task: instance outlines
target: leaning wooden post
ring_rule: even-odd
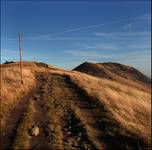
[[[21,41],[21,35],[19,33],[19,44],[20,58],[20,72],[21,84],[23,84],[23,78],[22,65],[22,54]]]

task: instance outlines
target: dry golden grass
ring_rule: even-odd
[[[1,110],[1,114],[7,114],[7,111],[13,107],[18,101],[36,85],[36,80],[35,76],[37,72],[50,72],[54,74],[66,75],[70,76],[71,80],[81,89],[85,90],[90,97],[98,100],[109,110],[114,118],[127,130],[137,135],[142,138],[146,141],[150,142],[150,136],[151,126],[150,121],[151,113],[150,115],[151,109],[151,98],[150,87],[145,86],[134,82],[128,79],[129,84],[125,84],[126,82],[121,81],[120,83],[112,81],[105,79],[101,79],[82,73],[75,71],[66,71],[42,64],[29,62],[25,62],[23,70],[24,84],[20,84],[19,69],[19,64],[17,63],[5,65],[1,65],[1,105],[2,109]],[[6,115],[2,115],[2,128],[5,123],[3,124],[4,118],[5,120]]]
[[[150,118],[151,106],[151,96],[150,89],[147,89],[147,87],[141,87],[146,90],[144,91],[134,87],[131,87],[127,85],[120,83],[103,79],[96,78],[82,73],[74,72],[76,73],[71,74],[71,78],[75,84],[77,84],[81,89],[85,90],[90,97],[97,99],[108,108],[111,113],[112,113],[114,118],[125,128],[131,132],[141,137],[147,141],[150,142],[151,130]],[[127,81],[130,82],[132,81]]]
[[[1,127],[5,126],[4,120],[7,118],[7,115],[10,110],[18,104],[22,97],[23,97],[32,89],[36,86],[36,83],[35,74],[38,72],[48,71],[47,70],[46,66],[40,63],[28,62],[24,62],[23,65],[23,80],[24,84],[21,84],[20,76],[20,72],[19,63],[8,64],[6,65],[1,65],[1,84],[0,82],[1,88],[1,118]],[[6,115],[3,115],[4,114]]]
[[[16,100],[22,96],[30,90],[36,85],[35,74],[39,72],[43,72],[48,70],[47,65],[42,64],[40,63],[28,62],[24,62],[23,65],[23,80],[24,84],[21,84],[20,77],[20,72],[19,63],[8,64],[6,65],[1,65],[1,96],[2,104],[6,104],[5,105],[12,103],[10,104],[13,104],[15,100]],[[52,68],[53,70],[53,67]]]

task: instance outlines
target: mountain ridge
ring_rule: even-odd
[[[101,78],[105,78],[113,80],[117,81],[116,80],[116,78],[112,76],[115,75],[116,75],[121,78],[125,78],[136,81],[139,81],[150,86],[151,82],[150,78],[145,75],[138,70],[136,68],[125,65],[119,64],[121,63],[110,62],[100,63],[96,63],[84,62],[72,70],[78,71],[89,74],[90,75]]]

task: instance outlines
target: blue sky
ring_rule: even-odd
[[[62,68],[71,69],[85,61],[96,62],[103,62],[111,61],[126,64],[135,67],[149,76],[150,76],[151,60],[151,51],[150,34],[151,30],[150,25],[150,1],[146,0],[134,1],[64,1],[27,1],[29,2],[21,1],[1,1],[1,62],[8,60],[12,60],[19,61],[18,38],[18,33],[22,33],[23,37],[22,47],[23,49],[23,59],[25,60],[42,61]]]

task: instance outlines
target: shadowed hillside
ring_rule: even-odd
[[[151,82],[149,78],[136,69],[132,67],[124,65],[117,63],[110,62],[104,63],[100,63],[92,64],[94,63],[85,62],[74,69],[74,70],[89,74],[90,75],[97,77],[104,78],[117,81],[120,82],[119,78],[120,79],[122,80],[124,79],[131,80],[135,82],[139,82],[141,83],[150,85],[150,81]]]
[[[19,74],[19,63],[1,65],[1,128],[0,132],[1,138],[1,149],[18,149],[67,150],[129,150],[127,149],[138,150],[151,148],[151,129],[150,125],[151,97],[150,88],[148,78],[133,68],[113,63],[93,64],[89,63],[89,67],[85,68],[86,62],[75,70],[80,70],[78,68],[84,69],[84,73],[88,68],[88,75],[77,71],[68,71],[56,68],[47,64],[34,62],[23,62],[23,80],[24,84],[21,84]]]

